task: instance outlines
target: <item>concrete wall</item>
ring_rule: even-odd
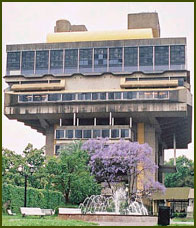
[[[51,125],[46,129],[46,145],[45,143],[46,155],[49,156],[53,156],[54,154],[54,127],[55,126]]]

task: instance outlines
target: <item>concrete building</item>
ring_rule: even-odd
[[[4,78],[9,87],[5,91],[4,114],[10,119],[15,119],[46,135],[46,156],[57,155],[60,149],[66,144],[78,139],[86,140],[90,138],[103,137],[108,137],[113,141],[123,138],[128,140],[148,143],[153,149],[153,159],[160,167],[154,178],[162,182],[164,172],[175,172],[175,161],[173,167],[164,167],[164,149],[174,149],[174,157],[176,149],[186,149],[191,141],[191,116],[192,108],[190,88],[190,73],[187,68],[186,57],[186,38],[182,37],[170,38],[160,38],[160,27],[157,13],[128,14],[128,31],[113,31],[93,32],[87,31],[85,25],[72,25],[68,20],[61,20],[57,21],[53,34],[48,34],[46,43],[21,44],[7,45],[7,70]]]

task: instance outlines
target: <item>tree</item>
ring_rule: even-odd
[[[19,186],[24,186],[24,179],[18,170],[20,166],[23,168],[23,172],[29,176],[28,181],[29,186],[36,188],[42,188],[44,187],[42,181],[42,180],[44,176],[43,167],[45,159],[44,150],[44,148],[39,149],[33,148],[33,144],[28,144],[22,154],[16,154],[15,152],[5,148],[2,149],[2,174],[3,178],[2,178],[4,183],[11,184]],[[34,172],[32,176],[30,174],[30,167],[33,166],[34,170]]]
[[[82,149],[88,151],[90,158],[89,164],[91,167],[91,172],[96,176],[97,180],[103,182],[107,182],[109,187],[111,188],[111,183],[121,180],[123,175],[128,177],[130,181],[129,186],[130,194],[135,196],[136,190],[134,187],[138,176],[143,174],[144,178],[142,180],[143,191],[140,191],[140,194],[145,195],[159,190],[164,191],[164,186],[158,182],[154,181],[153,176],[157,167],[152,159],[152,151],[151,147],[147,144],[140,144],[136,142],[132,142],[121,140],[116,143],[109,143],[108,139],[99,138],[101,139],[90,139],[84,143]]]
[[[194,188],[194,162],[190,159],[183,155],[176,158],[176,164],[177,172],[175,173],[166,173],[165,176],[165,182],[164,182],[166,187],[190,187]],[[166,165],[173,165],[174,161],[174,159],[172,158],[168,161],[170,162],[166,162]]]
[[[81,149],[82,143],[80,142],[74,142],[69,144],[66,148],[61,150],[59,157],[53,157],[49,159],[46,165],[46,171],[48,179],[48,188],[52,188],[59,191],[63,193],[66,203],[70,202],[73,203],[78,203],[82,202],[86,197],[91,195],[100,193],[100,186],[96,182],[94,178],[90,173],[88,165],[89,156],[85,151]]]

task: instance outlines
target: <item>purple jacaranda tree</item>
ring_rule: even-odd
[[[89,164],[91,168],[91,172],[95,175],[97,180],[101,182],[106,182],[111,189],[111,183],[118,181],[122,181],[123,177],[128,177],[129,188],[130,194],[134,196],[137,190],[136,187],[136,182],[139,175],[145,177],[140,179],[142,187],[140,190],[140,195],[148,195],[156,191],[164,191],[165,187],[160,183],[154,180],[153,175],[158,167],[155,163],[153,159],[152,153],[152,149],[147,143],[143,144],[139,144],[138,142],[132,142],[123,140],[113,143],[106,138],[100,138],[96,139],[91,139],[87,141],[83,144],[82,149],[88,151],[90,158]]]

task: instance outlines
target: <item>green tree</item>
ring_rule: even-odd
[[[177,157],[176,162],[177,173],[166,173],[165,176],[165,181],[164,183],[166,187],[190,187],[194,188],[194,162],[183,155],[184,156],[181,156]],[[166,162],[166,165],[173,165],[174,161],[173,157],[172,159],[169,160],[169,162]]]
[[[45,161],[44,148],[39,149],[33,148],[33,144],[28,144],[22,154],[16,154],[15,152],[5,148],[2,149],[2,181],[5,183],[20,186],[24,186],[24,178],[18,170],[20,166],[23,170],[23,173],[27,174],[29,176],[28,181],[28,185],[35,188],[44,188],[45,183],[44,166],[43,166]],[[30,174],[30,167],[34,167],[34,171],[33,175]]]
[[[66,203],[70,202],[71,203],[78,203],[82,202],[86,197],[91,195],[100,193],[100,186],[96,182],[94,178],[90,173],[90,170],[88,164],[89,157],[86,151],[81,149],[82,143],[80,142],[74,142],[69,144],[65,149],[61,150],[59,157],[53,157],[49,159],[46,166],[46,170],[48,181],[48,188],[60,191],[63,195]]]

